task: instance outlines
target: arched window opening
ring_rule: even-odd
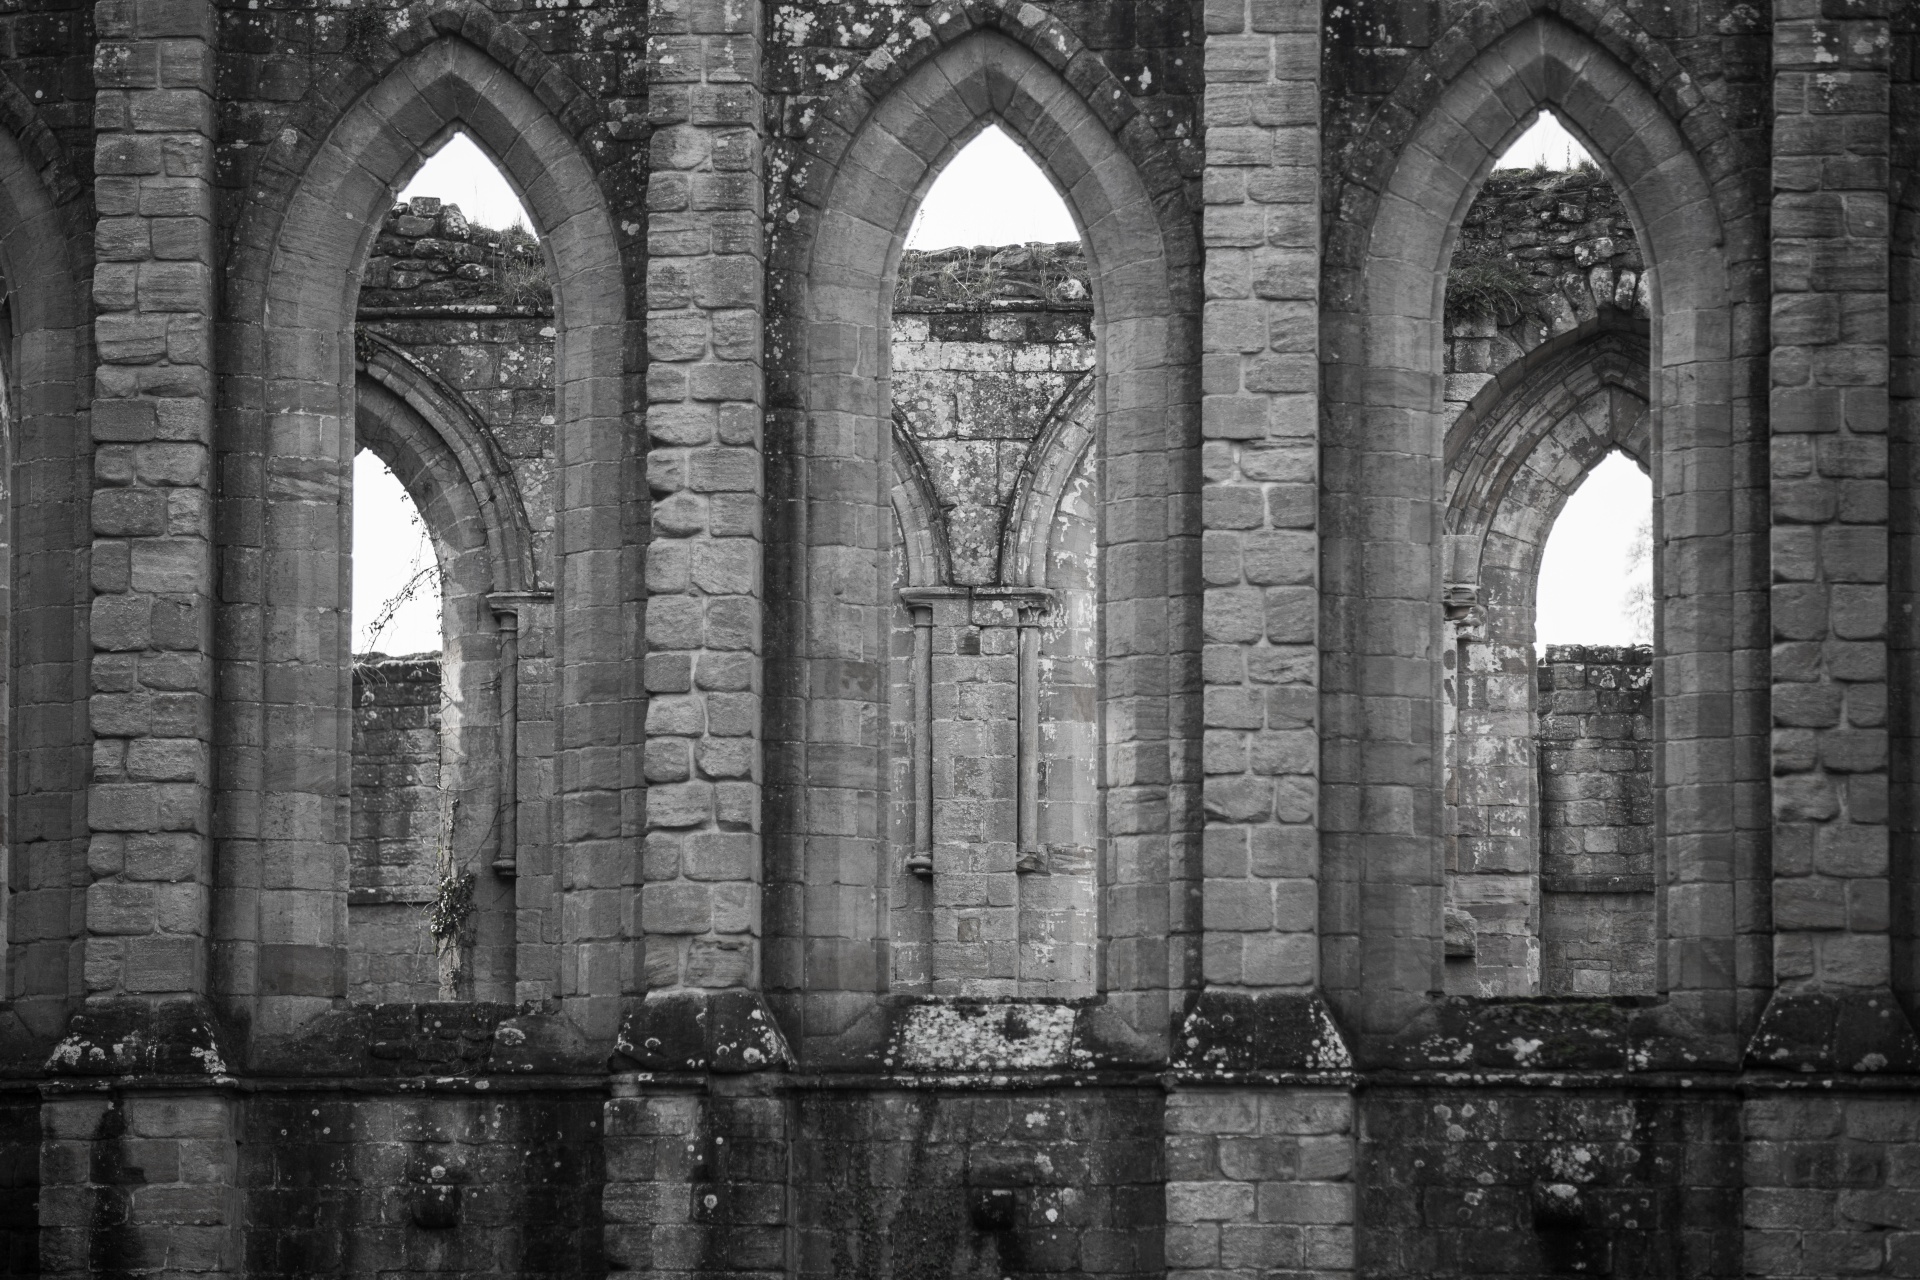
[[[531,235],[532,222],[512,185],[467,133],[455,129],[438,150],[424,162],[400,193],[399,202],[404,203],[415,197],[428,197],[459,204],[472,225],[503,230],[515,227]]]
[[[1098,694],[1096,665],[1098,460],[1089,423],[1096,345],[1088,266],[1073,219],[1050,180],[1019,145],[991,125],[957,153],[932,186],[911,227],[896,286],[891,348],[895,473],[922,496],[895,502],[891,813],[894,989],[941,995],[1075,997],[1094,994],[1097,957],[1097,868],[1100,856]],[[938,557],[911,554],[918,543],[938,544]]]
[[[1544,653],[1551,646],[1651,646],[1653,639],[1651,540],[1652,490],[1650,477],[1630,459],[1615,449],[1588,473],[1560,510],[1542,554],[1536,597],[1536,652]]]
[[[437,553],[418,507],[388,466],[373,453],[363,448],[355,457],[353,483],[353,648],[356,660],[389,655],[438,655],[442,647],[442,585]]]
[[[1016,142],[998,125],[990,125],[959,151],[940,173],[916,213],[905,247],[910,252],[925,252],[956,247],[1078,242],[1079,234],[1071,214],[1049,178]]]
[[[1544,655],[1538,670],[1537,734],[1540,775],[1541,988],[1546,995],[1591,996],[1651,995],[1655,990],[1652,665],[1651,480],[1616,451],[1594,468],[1563,508],[1545,548],[1538,581],[1537,636]]]
[[[1556,118],[1543,111],[1497,163],[1463,220],[1448,273],[1445,307],[1445,395],[1449,412],[1445,678],[1447,852],[1445,939],[1447,990],[1461,995],[1613,994],[1651,988],[1652,944],[1635,898],[1651,873],[1650,677],[1653,628],[1650,481],[1633,459],[1647,459],[1647,274],[1636,231],[1617,192]],[[1609,685],[1605,701],[1627,719],[1569,720],[1593,697],[1557,686],[1590,679]],[[1568,754],[1567,745],[1617,729],[1611,746]],[[1626,552],[1638,537],[1640,568],[1629,600]],[[1573,791],[1619,790],[1613,810]],[[1603,764],[1621,774],[1605,784],[1590,775]]]
[[[383,461],[364,449],[355,458],[353,485],[353,753],[349,917],[349,985],[356,998],[373,1003],[440,998],[444,980],[459,958],[437,953],[433,932],[420,926],[420,912],[433,901],[439,882],[457,873],[451,865],[452,779],[443,773],[442,592],[440,559],[414,500]]]
[[[362,279],[356,337],[361,360],[353,505],[353,745],[348,964],[350,998],[366,1003],[515,998],[515,879],[526,831],[519,747],[546,717],[525,715],[521,664],[546,655],[538,606],[503,577],[514,553],[491,543],[483,509],[520,505],[520,493],[546,494],[554,427],[552,292],[544,252],[513,189],[476,143],[455,130],[417,172],[383,221]]]

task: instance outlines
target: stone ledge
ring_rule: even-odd
[[[646,1071],[706,1071],[733,1075],[788,1066],[793,1059],[776,1021],[758,992],[742,990],[652,992],[624,1018],[614,1049],[612,1069],[621,1070],[631,1065]]]
[[[1546,892],[1574,894],[1653,893],[1654,886],[1652,874],[1560,874],[1540,876],[1541,889]]]
[[[1544,665],[1597,665],[1650,666],[1652,661],[1652,647],[1643,645],[1616,646],[1594,645],[1555,645],[1547,645]]]
[[[1239,1071],[1274,1070],[1344,1070],[1352,1067],[1352,1055],[1328,1005],[1318,991],[1263,993],[1205,990],[1193,994],[1175,1022],[1173,1068],[1183,1070]]]
[[[1738,1067],[1738,1046],[1698,1031],[1672,1003],[1651,997],[1531,997],[1504,999],[1446,997],[1435,999],[1405,1030],[1390,1036],[1355,1037],[1355,1054],[1364,1068],[1408,1071],[1459,1070],[1636,1072],[1730,1070]]]
[[[348,889],[348,906],[423,905],[433,902],[437,892],[431,887],[364,887]]]
[[[1804,1072],[1832,1072],[1866,1074],[1902,1074],[1920,1072],[1920,1039],[1900,1002],[1889,989],[1840,993],[1777,991],[1765,1009],[1745,1057],[1752,1067]]]
[[[1163,1040],[1142,1035],[1110,998],[1099,997],[1079,1000],[890,995],[872,1002],[835,1034],[806,1038],[798,1062],[807,1070],[909,1075],[918,1072],[1074,1072],[1163,1069],[1167,1062]],[[793,1001],[776,996],[774,1001],[795,1026],[804,1025],[805,1011]]]
[[[54,1047],[45,1062],[45,1072],[56,1077],[91,1076],[183,1076],[206,1079],[228,1076],[231,1069],[220,1047],[223,1037],[219,1020],[206,1001],[196,998],[155,1002],[127,999],[89,1004],[73,1017],[66,1034]]]
[[[295,1037],[260,1045],[251,1067],[266,1074],[305,1077],[338,1074],[390,1078],[415,1076],[470,1077],[489,1075],[569,1074],[600,1069],[604,1061],[593,1055],[581,1034],[564,1015],[536,1011],[533,1007],[490,1002],[422,1002],[347,1006],[319,1015]]]

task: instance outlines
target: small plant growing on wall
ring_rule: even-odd
[[[1519,312],[1521,297],[1528,292],[1528,279],[1507,255],[1491,245],[1463,243],[1456,250],[1447,278],[1445,309],[1449,320],[1486,319]]]
[[[513,226],[499,232],[496,250],[496,276],[501,304],[508,307],[545,309],[551,306],[552,294],[546,271],[546,264],[537,240],[525,227]]]
[[[436,855],[437,881],[435,895],[425,908],[428,931],[434,942],[438,969],[439,999],[446,1001],[461,999],[463,994],[467,953],[472,940],[476,878],[474,872],[458,869],[453,848],[453,818],[459,802],[443,784],[440,829]]]

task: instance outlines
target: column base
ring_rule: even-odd
[[[613,1056],[613,1070],[675,1071],[704,1071],[733,1074],[766,1070],[791,1064],[792,1056],[781,1032],[760,992],[744,990],[696,991],[650,992],[623,1020]]]
[[[1260,1070],[1296,1071],[1349,1069],[1353,1061],[1344,1036],[1321,992],[1248,992],[1209,990],[1195,992],[1175,1020],[1172,1064],[1176,1069],[1237,1071]]]
[[[1750,1067],[1792,1071],[1873,1074],[1920,1073],[1920,1040],[1904,1008],[1890,989],[1858,991],[1775,991],[1747,1048],[1746,1061]]]
[[[229,1040],[210,1004],[199,997],[158,1002],[128,999],[89,1003],[71,1019],[67,1032],[48,1055],[45,1070],[53,1076],[176,1076],[213,1078],[228,1076],[233,1068],[221,1045]]]

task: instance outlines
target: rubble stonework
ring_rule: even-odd
[[[1447,400],[1465,405],[1497,375],[1546,341],[1600,321],[1647,321],[1649,295],[1644,261],[1632,220],[1604,174],[1592,168],[1562,172],[1499,169],[1488,176],[1463,221],[1448,280]]]
[[[552,301],[543,255],[532,236],[519,227],[502,230],[472,225],[457,204],[444,203],[435,197],[416,197],[394,207],[384,220],[361,280],[360,311],[433,306],[485,307],[551,313]]]
[[[10,1275],[1135,1277],[1920,1275],[1920,875],[1915,872],[1915,378],[1920,108],[1911,5],[1663,0],[657,0],[47,3],[0,12],[0,426],[5,428],[5,1009],[0,1011],[0,1266]],[[1540,556],[1568,495],[1615,450],[1652,479],[1653,644],[1534,650]],[[390,467],[431,535],[444,603],[440,654],[355,655],[350,498],[359,450]],[[1007,131],[1056,185],[1081,241],[905,251],[918,205],[950,158],[988,125]],[[449,201],[397,193],[454,130],[466,131],[525,201],[528,235],[476,227]],[[1569,171],[1497,167],[1540,110],[1557,114],[1596,158]]]

